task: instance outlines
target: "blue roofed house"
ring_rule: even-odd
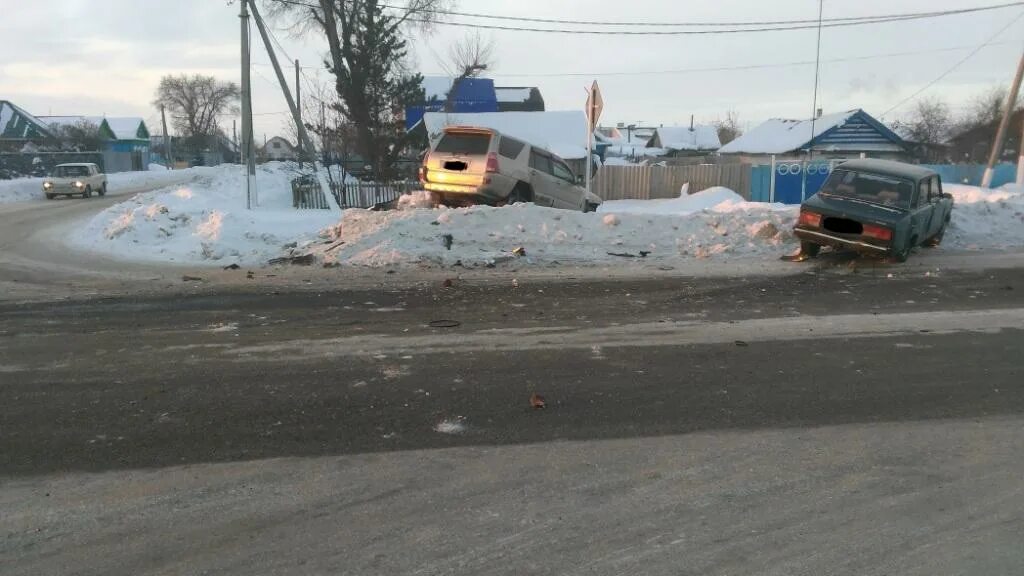
[[[723,155],[739,156],[742,161],[752,163],[768,163],[773,155],[779,160],[804,158],[809,150],[816,159],[845,159],[865,157],[905,161],[910,156],[908,144],[894,132],[860,108],[822,116],[813,120],[770,119],[720,148],[719,153]]]
[[[460,81],[452,94],[454,79],[447,77],[425,77],[422,84],[425,96],[424,103],[406,108],[406,129],[410,130],[418,124],[426,112],[445,112],[450,99],[452,113],[487,113],[499,111],[498,100],[493,80],[484,78],[467,78]]]

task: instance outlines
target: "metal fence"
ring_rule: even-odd
[[[51,173],[55,166],[65,163],[95,163],[105,172],[104,156],[99,152],[35,152],[33,153],[0,153],[0,179],[16,178],[26,176],[41,176]]]
[[[336,182],[331,183],[332,193],[341,209],[358,208],[367,209],[387,207],[395,202],[403,195],[418,189],[420,185],[418,181],[402,181],[386,183],[356,181],[343,184]],[[316,177],[309,175],[304,175],[292,180],[293,207],[299,209],[330,209],[330,205]]]
[[[395,202],[401,196],[420,188],[420,182],[408,180],[388,183],[366,182],[360,181],[342,184],[338,183],[332,183],[332,191],[341,208],[362,208],[366,209],[385,206]]]
[[[703,164],[687,166],[604,166],[598,172],[593,183],[593,191],[604,200],[637,199],[658,199],[678,197],[683,185],[688,183],[690,194],[715,186],[721,186],[731,189],[747,199],[750,195],[751,167],[745,164]]]

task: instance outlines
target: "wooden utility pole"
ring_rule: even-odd
[[[242,61],[241,80],[242,130],[241,159],[246,168],[246,205],[248,209],[254,208],[257,203],[255,180],[255,166],[254,143],[252,120],[251,84],[250,71],[250,48],[248,0],[240,1],[241,38],[241,57]]]
[[[301,72],[300,67],[300,63],[298,59],[295,59],[295,95],[297,110],[296,114],[297,120],[301,125],[302,122],[302,104],[301,97],[300,76]],[[303,154],[303,144],[301,138],[297,138],[298,158],[298,164],[300,169],[302,168]]]
[[[1014,111],[1018,96],[1021,83],[1024,76],[1024,54],[1022,54],[1017,67],[1016,73],[1005,103],[1003,114],[981,183],[982,187],[991,187],[995,165],[1001,155],[1009,123]]]
[[[1021,139],[1018,145],[1018,160],[1016,178],[1015,184],[1019,187],[1024,187],[1024,115],[1022,115],[1022,128]]]
[[[165,106],[162,104],[160,108],[161,114],[162,127],[164,136],[164,151],[167,161],[168,169],[174,170],[174,159],[172,147],[171,137],[168,131],[165,112]]]

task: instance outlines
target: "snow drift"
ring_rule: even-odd
[[[73,241],[76,246],[130,260],[220,264],[235,263],[259,265],[287,250],[284,245],[309,243],[316,239],[319,231],[337,219],[337,213],[325,210],[295,210],[291,205],[290,170],[284,164],[268,164],[260,168],[257,175],[258,208],[246,210],[244,170],[239,165],[202,169],[194,182],[137,195],[131,199],[111,207],[91,219],[85,227],[75,233]]]

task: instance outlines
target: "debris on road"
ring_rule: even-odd
[[[241,268],[239,264],[235,263],[223,267],[224,270],[237,270]]]
[[[450,288],[454,286],[454,280],[450,278],[446,278],[442,283],[442,287],[445,288]]]
[[[534,410],[542,409],[546,407],[546,402],[544,397],[534,392],[531,396],[529,401],[531,406]]]
[[[315,254],[303,254],[305,255],[278,257],[280,258],[274,258],[268,261],[268,265],[284,265],[307,266],[311,266],[315,261]]]
[[[749,345],[746,341],[740,340],[735,340],[735,345],[739,347],[748,347]]]
[[[453,320],[441,319],[443,320],[434,320],[429,322],[428,326],[432,328],[453,328],[461,326],[461,322]]]
[[[204,279],[200,277],[187,275],[183,275],[182,277],[182,281],[185,282],[200,282],[204,281]]]
[[[520,246],[513,249],[512,254],[518,257],[522,257],[526,255],[526,249]]]
[[[465,419],[461,416],[453,419],[445,419],[435,425],[434,430],[439,433],[448,434],[460,434],[466,431]]]

